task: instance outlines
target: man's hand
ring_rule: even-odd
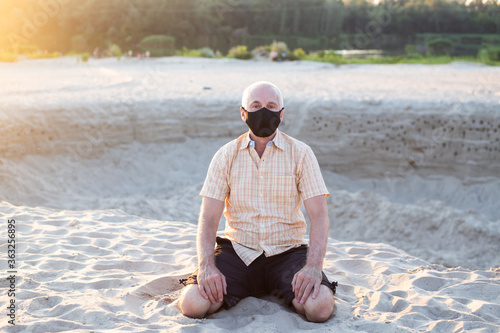
[[[304,201],[305,208],[311,222],[310,235],[310,244],[307,257],[307,261],[304,267],[298,272],[294,276],[292,283],[292,289],[295,294],[295,299],[304,305],[312,290],[312,298],[315,299],[319,292],[322,279],[322,265],[325,254],[328,239],[329,223],[326,200],[324,195],[319,195],[310,198]]]
[[[198,226],[197,244],[198,264],[199,269],[197,277],[199,292],[204,299],[208,300],[213,304],[223,301],[223,293],[227,294],[227,289],[226,280],[223,274],[216,268],[214,258],[214,245],[216,242],[216,234],[220,218],[222,214],[224,206],[224,201],[219,200],[207,197],[203,197]]]
[[[207,265],[203,267],[200,267],[197,277],[198,282],[198,286],[200,293],[204,298],[208,300],[213,304],[223,301],[223,294],[227,294],[227,286],[225,276],[213,265]]]
[[[312,298],[315,299],[319,292],[322,279],[322,273],[321,269],[306,264],[300,271],[295,274],[292,283],[292,289],[295,294],[295,298],[303,305],[312,291]]]

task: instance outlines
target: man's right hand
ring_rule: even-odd
[[[223,301],[223,294],[227,294],[227,285],[225,277],[213,264],[212,265],[208,265],[199,268],[199,271],[197,277],[199,290],[202,297],[208,300],[213,304]]]

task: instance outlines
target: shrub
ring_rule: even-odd
[[[477,57],[480,62],[485,63],[485,64],[490,62],[489,54],[487,49],[485,48],[481,48],[478,53]]]
[[[277,41],[273,41],[273,42],[271,45],[271,51],[275,51],[279,53],[277,54],[280,55],[283,53],[288,53],[289,51],[287,44],[285,42]]]
[[[214,51],[210,48],[209,47],[206,47],[199,49],[199,51],[202,57],[211,58],[213,58],[215,55]]]
[[[202,57],[211,58],[215,57],[215,54],[213,50],[208,47],[206,47],[199,49],[188,49],[188,48],[184,46],[181,50],[177,50],[176,49],[175,54],[179,56],[190,57]]]
[[[195,49],[188,49],[187,47],[183,46],[181,50],[177,50],[175,51],[175,55],[179,56],[190,57],[201,57],[201,52]]]
[[[289,56],[290,52],[286,43],[284,42],[278,41],[274,41],[271,45],[271,53],[276,52],[276,57],[271,60],[276,60],[280,61],[282,60],[289,59]]]
[[[257,46],[252,50],[252,54],[255,56],[265,57],[267,58],[269,57],[270,47],[271,46]]]
[[[478,60],[482,63],[489,65],[498,65],[500,61],[500,47],[492,47],[487,45],[483,45],[483,46],[479,51],[477,57]]]
[[[494,61],[500,61],[500,47],[490,47],[486,48],[487,53],[488,51],[489,60]]]
[[[239,45],[234,47],[233,47],[229,50],[228,55],[229,58],[246,59],[244,60],[250,59],[253,57],[251,53],[247,50],[247,46],[243,45]]]
[[[427,47],[430,49],[431,53],[438,54],[449,54],[451,50],[452,46],[452,41],[448,39],[444,38],[436,38],[431,40],[427,43]]]
[[[300,60],[300,58],[293,52],[288,52],[290,53],[286,53],[285,60],[289,60],[293,61]]]
[[[87,52],[83,53],[79,56],[81,56],[81,60],[84,62],[88,62],[89,57],[90,59],[90,54]]]
[[[175,52],[175,38],[171,36],[165,35],[151,35],[142,39],[140,43],[140,47],[145,51],[150,51],[152,57],[172,56]]]
[[[114,56],[116,56],[119,61],[122,56],[122,52],[121,49],[118,45],[114,44],[112,44],[109,48],[110,53]]]
[[[17,60],[17,56],[15,53],[7,52],[0,52],[0,62],[16,62]]]
[[[305,51],[301,48],[298,48],[294,50],[293,53],[298,59],[305,59],[306,55]]]

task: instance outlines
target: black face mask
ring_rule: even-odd
[[[246,122],[248,126],[256,136],[261,137],[267,137],[273,134],[278,127],[281,121],[280,118],[280,113],[284,108],[278,111],[272,111],[264,107],[254,112],[249,112],[243,108],[246,112],[247,116]]]

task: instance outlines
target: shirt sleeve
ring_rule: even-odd
[[[219,150],[214,156],[210,164],[204,184],[200,193],[200,196],[204,196],[216,199],[224,202],[226,198],[229,193],[229,188],[228,184],[227,175],[224,168],[220,167],[226,164],[224,160],[224,155],[222,150]]]
[[[300,162],[298,173],[299,178],[298,185],[298,190],[301,196],[302,200],[306,200],[312,197],[324,194],[326,196],[330,195],[323,180],[318,162],[312,150],[309,146],[307,148],[301,163]]]

